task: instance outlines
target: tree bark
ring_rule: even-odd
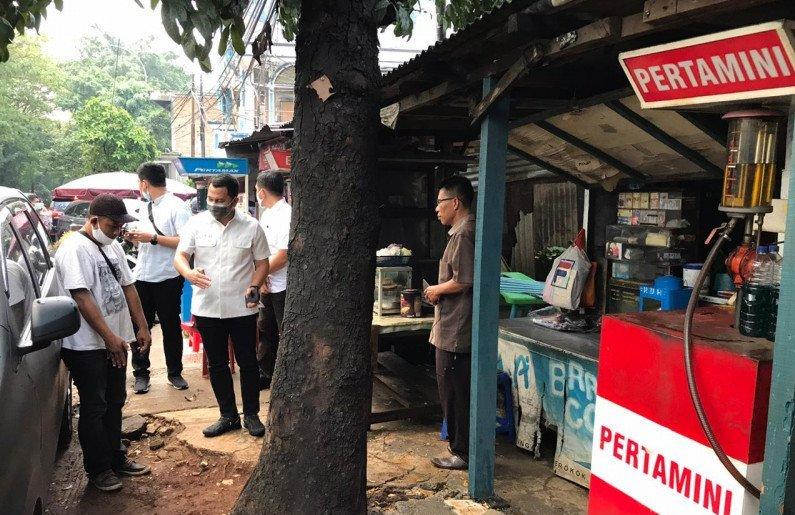
[[[234,509],[235,514],[320,513],[366,513],[366,450],[372,386],[369,338],[372,315],[375,251],[378,223],[374,177],[378,132],[377,87],[379,82],[377,26],[374,17],[376,0],[302,0],[296,47],[296,102],[292,168],[294,195],[284,327],[271,392],[268,431],[260,458]],[[308,85],[323,74],[329,78],[335,92],[324,103]]]

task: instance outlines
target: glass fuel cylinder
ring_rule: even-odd
[[[746,209],[770,206],[776,181],[776,165],[775,161],[780,113],[772,111],[757,110],[730,113],[724,116],[729,122],[727,163],[724,174],[724,182],[721,202],[722,208],[741,208]]]

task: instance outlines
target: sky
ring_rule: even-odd
[[[150,36],[154,36],[153,51],[173,51],[180,56],[180,64],[189,71],[193,69],[191,62],[183,55],[180,47],[168,37],[161,23],[159,7],[154,11],[148,8],[142,9],[132,0],[64,0],[64,9],[60,13],[51,5],[48,10],[48,18],[42,22],[40,32],[49,39],[44,51],[57,60],[69,60],[79,57],[79,43],[82,36],[91,32],[91,27],[95,25],[125,43],[130,43]],[[148,0],[144,2],[144,6],[150,4]]]

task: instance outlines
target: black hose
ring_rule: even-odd
[[[691,399],[701,426],[715,454],[726,469],[737,481],[741,486],[756,498],[760,498],[760,490],[738,471],[725,452],[716,438],[708,421],[698,392],[694,374],[692,359],[691,329],[693,316],[698,303],[700,292],[711,267],[723,242],[729,239],[728,235],[738,222],[738,218],[730,218],[711,249],[695,282],[685,315],[684,330],[684,351],[685,367]],[[739,309],[738,303],[734,309]]]

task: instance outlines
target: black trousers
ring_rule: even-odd
[[[259,338],[257,352],[257,357],[261,374],[269,380],[272,379],[281,331],[285,305],[286,291],[275,293],[270,293],[262,297],[262,306],[259,310],[258,324]]]
[[[468,460],[469,440],[471,355],[467,353],[455,353],[436,348],[435,360],[436,364],[436,374],[440,400],[444,416],[447,422],[450,450],[463,459]]]
[[[196,325],[201,336],[208,360],[210,380],[222,416],[229,418],[238,418],[238,413],[231,373],[229,367],[228,342],[231,338],[235,358],[239,368],[244,415],[258,414],[260,409],[259,394],[259,375],[256,354],[256,315],[249,316],[223,319],[194,316]]]
[[[121,442],[122,408],[126,399],[125,378],[127,369],[113,367],[106,350],[76,351],[62,348],[61,356],[70,372],[78,391],[80,399],[80,409],[78,425],[78,435],[83,454],[84,468],[90,477],[122,464],[126,454]]]
[[[184,279],[179,277],[160,282],[152,282],[136,281],[135,286],[141,301],[142,306],[150,331],[153,326],[156,315],[159,320],[163,335],[163,344],[168,374],[169,376],[180,375],[183,369],[182,361],[183,343],[180,318],[181,298]],[[131,353],[132,357],[133,373],[134,377],[149,377],[150,360],[148,350],[144,353],[138,352],[134,346]]]

